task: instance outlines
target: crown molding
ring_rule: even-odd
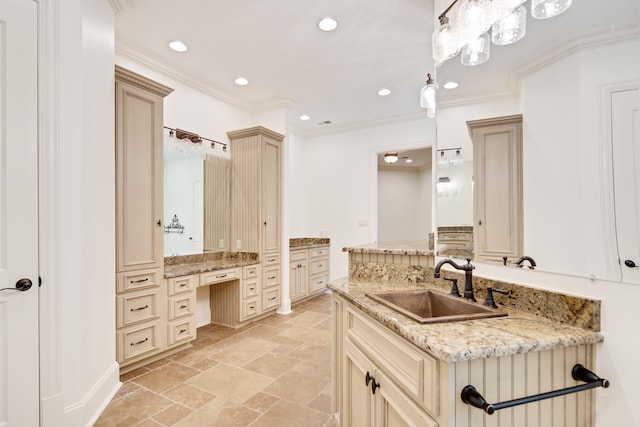
[[[117,14],[124,10],[128,9],[133,7],[131,1],[132,0],[108,0],[108,1],[112,8],[114,12],[114,14]]]
[[[253,106],[250,102],[238,99],[213,86],[205,84],[199,79],[191,75],[167,66],[159,60],[152,58],[152,55],[143,53],[127,44],[116,41],[115,53],[120,56],[151,70],[159,73],[194,89],[204,94],[212,97],[238,108],[251,112],[253,111]]]

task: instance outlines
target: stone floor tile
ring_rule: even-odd
[[[284,400],[281,400],[270,409],[250,427],[323,427],[328,421],[329,415],[319,411]]]
[[[236,367],[229,365],[220,363],[212,368],[188,380],[187,384],[234,402],[241,403],[247,400],[271,384],[275,379]]]
[[[157,369],[144,374],[134,379],[133,382],[141,386],[149,389],[158,393],[161,393],[181,383],[199,373],[200,371],[183,365],[172,362]]]
[[[175,427],[245,427],[249,425],[261,415],[259,412],[250,409],[233,402],[228,401],[222,398],[217,398],[192,413],[175,424]]]

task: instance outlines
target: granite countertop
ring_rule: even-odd
[[[554,321],[522,311],[501,307],[508,313],[507,317],[494,318],[466,321],[423,325],[365,296],[366,292],[409,289],[430,289],[444,294],[441,288],[423,283],[376,281],[349,281],[348,277],[330,282],[327,287],[341,296],[384,325],[421,349],[446,362],[453,362],[503,356],[577,345],[598,343],[603,341],[603,334],[586,329]]]
[[[289,238],[289,249],[305,249],[330,245],[330,238]]]
[[[165,257],[164,262],[164,278],[172,278],[219,270],[241,267],[249,265],[259,264],[260,261],[257,253],[245,252],[213,252],[207,253]]]
[[[389,241],[387,242],[381,242],[342,248],[343,252],[370,253],[404,255],[422,255],[433,256],[434,254],[433,249],[430,249],[427,241]]]

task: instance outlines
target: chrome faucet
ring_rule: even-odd
[[[535,261],[530,257],[528,256],[521,256],[521,257],[517,259],[514,263],[516,267],[521,268],[523,267],[523,263],[524,261],[528,261],[530,265],[529,268],[531,269],[535,269],[536,265]]]
[[[474,295],[472,281],[472,271],[475,267],[470,263],[470,259],[467,259],[467,264],[461,265],[457,264],[452,260],[447,258],[442,260],[435,266],[434,273],[434,278],[439,278],[442,265],[448,264],[454,267],[455,269],[460,270],[465,272],[465,286],[463,295],[464,299],[476,302]]]

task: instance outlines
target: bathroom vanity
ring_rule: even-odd
[[[393,244],[346,248],[350,258],[350,277],[331,282],[328,286],[333,292],[333,410],[335,422],[341,426],[503,426],[590,426],[594,424],[593,390],[575,393],[500,410],[491,415],[464,403],[460,397],[463,387],[473,385],[491,404],[564,388],[580,384],[572,378],[572,368],[578,363],[590,369],[594,366],[595,347],[603,338],[599,331],[599,301],[537,290],[513,284],[490,284],[480,278],[475,279],[477,304],[481,305],[488,285],[509,289],[510,295],[496,295],[495,300],[507,316],[445,323],[422,324],[365,295],[376,292],[426,288],[437,293],[448,294],[450,285],[433,280],[433,258],[430,251],[415,246],[404,250]],[[459,277],[453,272],[447,272],[446,277]],[[533,298],[524,298],[528,291]],[[519,298],[528,302],[515,302]]]

